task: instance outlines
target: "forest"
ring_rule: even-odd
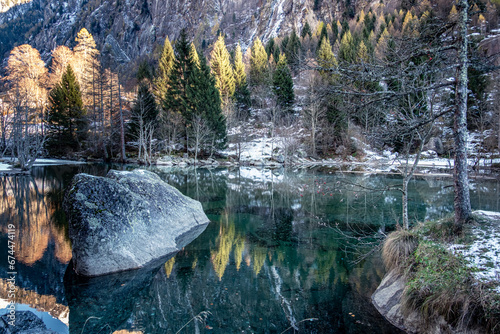
[[[432,140],[432,147],[439,156],[454,156],[453,138],[447,134],[453,125],[450,121],[456,105],[460,60],[459,12],[456,5],[431,6],[429,0],[413,5],[403,4],[402,8],[389,8],[382,3],[356,15],[345,14],[335,22],[305,22],[301,30],[263,42],[257,36],[246,51],[240,45],[226,46],[223,31],[215,31],[212,44],[191,39],[184,29],[173,43],[167,38],[151,56],[139,62],[134,75],[122,72],[124,67],[111,56],[109,48],[99,52],[91,33],[84,27],[77,35],[73,48],[59,46],[53,50],[49,61],[45,65],[37,50],[26,44],[15,47],[10,53],[2,78],[0,140],[1,156],[16,156],[22,169],[28,169],[38,156],[100,159],[118,161],[135,160],[148,165],[163,155],[189,155],[196,161],[201,157],[229,158],[219,153],[230,144],[238,146],[253,134],[231,132],[254,116],[263,124],[271,124],[268,135],[292,138],[283,152],[286,158],[300,147],[311,157],[354,156],[362,154],[355,141],[360,140],[379,150],[389,148],[400,153],[416,153]],[[500,117],[495,49],[485,42],[498,26],[498,7],[494,3],[477,1],[470,6],[467,30],[467,126],[469,131],[477,131],[484,137],[483,154],[497,152]],[[305,135],[297,136],[303,128]]]

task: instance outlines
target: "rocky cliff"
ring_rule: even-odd
[[[166,36],[174,40],[182,28],[187,28],[190,35],[200,47],[208,47],[216,38],[218,31],[226,34],[226,42],[230,45],[240,41],[244,49],[257,36],[264,40],[289,32],[294,28],[299,32],[307,20],[313,27],[318,20],[331,21],[340,17],[347,7],[356,8],[365,5],[367,1],[344,0],[340,1],[311,0],[126,0],[33,0],[20,5],[18,1],[6,1],[0,14],[0,52],[4,58],[15,45],[28,43],[39,50],[45,60],[50,59],[50,52],[58,45],[75,46],[74,38],[79,30],[84,27],[93,35],[99,48],[111,50],[121,62],[127,62],[151,54],[157,44],[162,44]]]

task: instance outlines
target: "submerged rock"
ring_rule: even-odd
[[[94,276],[143,267],[149,263],[179,250],[199,235],[209,222],[200,203],[181,194],[178,190],[161,180],[156,174],[143,170],[136,170],[131,172],[110,170],[105,178],[84,174],[79,174],[75,176],[64,201],[64,208],[69,221],[69,236],[72,242],[73,268],[78,275]]]
[[[0,333],[5,334],[57,334],[55,331],[48,329],[42,320],[33,313],[29,311],[15,311],[15,317],[14,324],[12,324],[12,321],[7,314],[0,317]]]

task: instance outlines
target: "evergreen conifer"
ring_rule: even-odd
[[[254,41],[251,49],[250,64],[250,84],[253,86],[257,86],[262,85],[266,83],[267,75],[267,69],[268,57],[264,47],[262,43],[258,37]]]
[[[159,60],[157,76],[155,79],[155,93],[158,99],[162,100],[165,96],[167,92],[169,83],[169,79],[170,73],[173,67],[175,59],[174,51],[172,46],[167,36],[166,37],[161,55]]]
[[[288,66],[286,57],[284,54],[280,54],[276,69],[273,76],[273,91],[277,99],[277,102],[279,106],[288,111],[292,109],[295,97],[294,93],[292,77]]]
[[[248,109],[250,105],[250,92],[248,86],[242,52],[239,42],[235,50],[234,65],[235,89],[234,96],[236,100],[238,109],[241,115],[245,117],[248,116]]]
[[[50,106],[48,110],[47,120],[49,131],[48,149],[53,154],[63,154],[68,151],[79,150],[82,148],[82,143],[86,137],[88,125],[86,116],[86,112],[83,106],[82,95],[79,84],[73,71],[72,67],[68,65],[60,81],[52,90],[49,95],[49,102]]]
[[[305,38],[308,34],[310,38],[312,36],[312,32],[309,24],[306,20],[306,22],[303,27],[301,33],[301,37],[304,38]]]
[[[219,90],[216,86],[216,80],[209,67],[204,56],[200,56],[200,68],[196,67],[190,74],[190,84],[187,90],[187,96],[192,104],[192,113],[187,121],[190,125],[191,131],[195,130],[196,126],[195,122],[203,122],[206,127],[203,137],[210,143],[213,148],[224,148],[226,141],[226,121],[222,112],[221,101]],[[196,139],[200,139],[200,133],[194,133],[192,138]]]
[[[324,77],[329,76],[329,72],[322,69],[327,69],[338,66],[338,63],[333,52],[329,41],[327,37],[324,37],[320,45],[317,55],[317,59],[319,67],[322,68],[319,73]]]
[[[356,52],[353,38],[350,31],[348,29],[343,36],[341,41],[338,55],[340,59],[346,62],[351,63],[356,59]]]
[[[211,53],[211,60],[210,65],[212,72],[215,77],[216,82],[216,86],[219,90],[222,99],[224,103],[227,103],[234,94],[235,90],[235,80],[232,66],[230,60],[230,55],[226,47],[223,36],[219,36],[217,40]]]

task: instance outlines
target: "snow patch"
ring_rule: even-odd
[[[494,285],[493,290],[500,294],[500,212],[478,211],[474,211],[476,215],[486,218],[486,222],[480,223],[472,228],[471,235],[474,239],[472,243],[468,244],[454,244],[449,247],[454,254],[461,254],[467,259],[469,267],[478,269],[473,272],[474,277],[478,280],[485,283],[490,283]]]

